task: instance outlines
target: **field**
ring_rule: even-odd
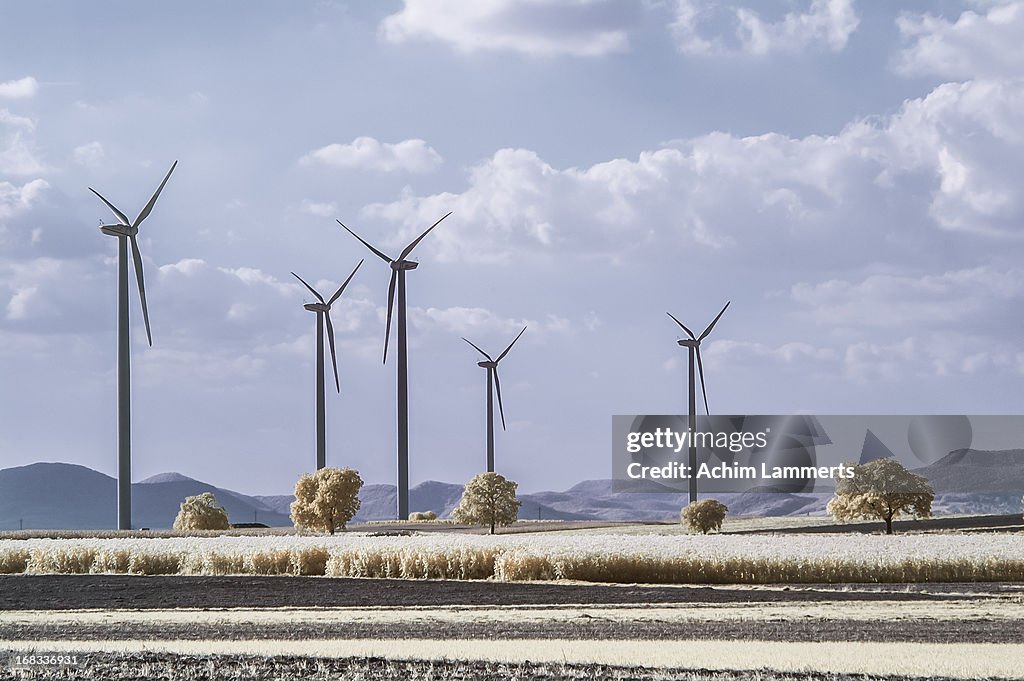
[[[490,579],[502,581],[564,580],[622,583],[874,583],[1024,581],[1024,534],[931,534],[886,536],[846,534],[710,535],[664,535],[649,531],[642,534],[545,534],[486,536],[435,533],[393,536],[346,533],[333,536],[223,536],[197,537],[0,540],[0,573],[241,575],[269,575],[280,574],[413,579]]]
[[[429,532],[395,535],[408,527],[379,525],[328,537],[275,533],[263,536],[0,538],[0,612],[0,679],[4,654],[78,655],[74,666],[37,668],[31,678],[61,679],[156,678],[468,679],[543,678],[671,679],[1020,678],[1024,650],[1024,535],[1014,530],[982,533],[945,530],[893,536],[835,532],[819,519],[786,520],[765,532],[765,520],[732,527],[732,534],[697,536],[658,524],[554,525],[494,537],[431,527]],[[970,517],[952,523],[977,526]]]

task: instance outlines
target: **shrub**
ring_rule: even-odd
[[[910,472],[893,458],[883,458],[859,465],[852,465],[853,477],[838,479],[836,483],[836,496],[827,504],[827,510],[839,523],[858,518],[884,520],[887,534],[893,534],[892,523],[895,516],[909,514],[916,518],[930,517],[934,491],[925,477]]]
[[[329,553],[327,549],[323,547],[308,547],[293,550],[291,556],[291,564],[292,572],[297,575],[308,576],[321,576],[325,575],[327,563],[329,558]]]
[[[0,552],[0,574],[12,574],[25,572],[28,562],[30,554],[28,550],[20,549]]]
[[[521,503],[516,498],[517,483],[513,482],[494,472],[487,472],[476,476],[466,485],[462,498],[452,514],[452,518],[458,523],[489,526],[490,534],[494,534],[496,526],[506,526],[516,521]]]
[[[412,522],[427,522],[436,520],[437,516],[435,512],[431,511],[427,511],[423,512],[414,512],[409,514],[408,520]]]
[[[680,522],[693,531],[698,531],[705,535],[712,530],[720,531],[722,523],[728,510],[727,506],[713,499],[703,499],[689,504],[680,511]]]
[[[360,506],[358,495],[363,483],[357,471],[349,468],[322,468],[312,475],[304,474],[298,481],[295,488],[296,501],[291,504],[291,517],[296,529],[304,529],[316,531],[324,531],[334,534],[337,529],[344,529],[347,523],[355,514]]]
[[[173,524],[173,529],[177,531],[204,530],[227,530],[229,525],[227,512],[216,500],[212,492],[205,492],[199,495],[188,497],[182,503],[178,514]]]
[[[90,547],[62,547],[52,550],[48,550],[40,547],[32,550],[26,568],[26,572],[35,573],[84,574],[89,572],[95,557],[96,551]]]

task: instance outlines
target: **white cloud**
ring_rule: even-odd
[[[1024,82],[978,82],[942,85],[926,97],[908,101],[896,115],[855,121],[835,135],[796,138],[774,133],[743,138],[716,132],[640,153],[635,160],[614,159],[583,168],[556,168],[527,149],[502,149],[471,169],[464,190],[419,196],[407,192],[393,202],[366,205],[362,212],[366,218],[405,226],[399,240],[407,240],[448,211],[455,212],[422,248],[444,260],[498,261],[525,254],[602,254],[617,260],[644,246],[676,249],[689,244],[704,248],[791,253],[794,247],[815,252],[818,261],[851,256],[867,229],[881,238],[899,238],[916,230],[924,238],[931,227],[1002,237],[1024,237],[1024,202],[1015,179],[1024,176]]]
[[[20,320],[28,318],[31,313],[33,300],[38,297],[38,287],[33,286],[18,288],[8,302],[6,309],[7,318],[13,320]]]
[[[803,342],[787,342],[775,347],[756,342],[744,342],[729,340],[714,340],[701,353],[711,367],[728,366],[736,360],[770,360],[784,364],[797,364],[804,368],[811,362],[835,361],[838,357],[836,351],[830,348],[817,347]]]
[[[906,75],[936,75],[940,77],[960,80],[999,77],[1020,78],[1024,72],[1024,1],[997,2],[981,12],[964,11],[956,21],[926,14],[904,14],[897,21],[902,38],[908,44],[898,55],[895,65],[897,71]]]
[[[396,143],[380,142],[372,137],[362,136],[347,144],[334,143],[312,151],[299,161],[303,164],[319,163],[330,166],[347,169],[365,169],[383,172],[393,172],[400,171],[416,173],[428,172],[441,164],[444,159],[421,139],[409,139]]]
[[[96,167],[105,158],[105,151],[103,145],[98,141],[94,141],[76,147],[73,151],[73,158],[76,163],[89,167]]]
[[[38,91],[38,82],[34,77],[28,76],[23,78],[4,82],[0,82],[0,98],[9,99],[23,99],[33,97]]]
[[[409,314],[412,322],[417,328],[426,331],[437,331],[462,336],[468,336],[479,345],[481,336],[490,336],[497,339],[498,344],[505,343],[495,351],[500,352],[524,327],[528,327],[526,334],[533,336],[542,335],[553,332],[562,333],[569,331],[571,325],[569,321],[556,315],[548,314],[544,319],[532,319],[503,317],[488,309],[475,307],[456,307],[443,308],[410,308]]]
[[[35,130],[35,124],[31,119],[13,114],[5,109],[0,109],[0,173],[15,175],[31,175],[43,172],[46,168],[38,158],[32,136]]]
[[[315,202],[307,200],[303,200],[300,206],[300,210],[305,213],[319,217],[332,217],[338,214],[337,204],[330,202]]]
[[[9,182],[0,182],[0,221],[27,211],[40,200],[43,194],[50,186],[44,179],[36,179],[19,186],[15,185]],[[0,222],[0,229],[2,229],[2,222]]]
[[[908,338],[896,343],[883,344],[866,341],[853,344],[847,347],[843,360],[847,377],[859,382],[893,381],[905,376],[908,369],[915,367],[915,362],[921,355],[914,338]]]
[[[971,325],[1005,316],[1010,308],[1008,301],[1024,299],[1024,271],[1014,269],[1002,270],[987,266],[946,272],[937,275],[875,274],[856,282],[832,280],[812,285],[803,283],[793,286],[791,293],[793,300],[807,309],[817,323],[824,325],[839,325],[860,328],[887,328],[908,325],[921,326]]]
[[[678,48],[682,53],[700,55],[725,54],[745,54],[759,56],[780,52],[800,52],[810,48],[827,49],[836,52],[843,50],[859,25],[859,19],[854,9],[853,0],[811,0],[805,12],[789,12],[779,21],[765,21],[753,10],[744,6],[727,8],[701,0],[677,0],[674,20],[670,26]],[[735,31],[735,43],[720,31],[709,35],[711,24],[728,26]]]
[[[510,51],[542,56],[568,55],[582,57],[593,57],[626,50],[629,44],[628,31],[638,20],[643,6],[635,0],[476,0],[469,2],[462,0],[405,0],[403,8],[398,12],[385,18],[380,25],[380,35],[389,42],[399,43],[420,39],[442,42],[461,52],[470,53],[480,51]]]

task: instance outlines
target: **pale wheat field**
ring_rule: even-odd
[[[783,583],[1024,581],[1024,534],[960,535],[898,535],[734,536],[728,535],[638,536],[605,534],[484,536],[436,533],[399,537],[385,537],[348,533],[334,536],[249,536],[0,540],[0,573],[263,575],[281,574],[426,579],[568,580],[621,583]]]

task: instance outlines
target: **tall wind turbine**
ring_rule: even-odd
[[[100,225],[101,232],[119,239],[118,258],[118,468],[118,529],[131,529],[131,417],[130,394],[130,366],[128,248],[130,244],[148,342],[152,347],[152,340],[144,287],[143,262],[136,238],[140,225],[150,214],[159,196],[176,166],[175,161],[150,199],[134,221],[129,221],[126,215],[91,187],[89,189],[106,204],[118,220],[118,224]]]
[[[527,327],[524,328],[496,359],[493,358],[472,342],[463,337],[464,340],[486,358],[486,361],[479,361],[477,366],[487,369],[487,472],[494,472],[495,468],[494,459],[494,432],[493,409],[493,396],[496,392],[503,430],[505,430],[505,426],[500,387],[500,382],[497,371],[498,364],[508,353],[525,331]]]
[[[696,431],[696,409],[694,364],[696,360],[706,411],[710,415],[708,406],[700,348],[700,344],[710,333],[731,303],[730,300],[707,327],[699,337],[695,336],[692,331],[670,313],[667,313],[686,333],[690,338],[677,341],[680,346],[688,348],[689,361],[688,392],[689,419],[688,428],[691,435],[689,439],[688,463],[690,472],[689,483],[689,501],[693,504],[697,499],[697,480],[695,476],[697,468],[696,444],[693,435]]]
[[[326,424],[324,368],[324,346],[323,341],[325,321],[337,391],[340,393],[340,382],[337,365],[334,331],[330,316],[331,306],[341,295],[363,262],[361,259],[350,275],[327,301],[319,293],[297,274],[292,273],[316,298],[320,302],[304,304],[304,309],[316,313],[316,387],[317,391],[316,402],[316,424],[317,438],[316,469],[320,470],[326,466]]]
[[[398,297],[398,322],[397,403],[397,425],[398,483],[397,487],[398,519],[408,518],[409,508],[408,443],[408,404],[406,292],[406,272],[417,268],[419,262],[405,260],[422,239],[452,213],[449,212],[406,246],[397,259],[392,259],[371,245],[338,220],[339,224],[376,255],[389,264],[392,270],[388,292],[388,306],[383,361],[386,363],[396,288]]]

